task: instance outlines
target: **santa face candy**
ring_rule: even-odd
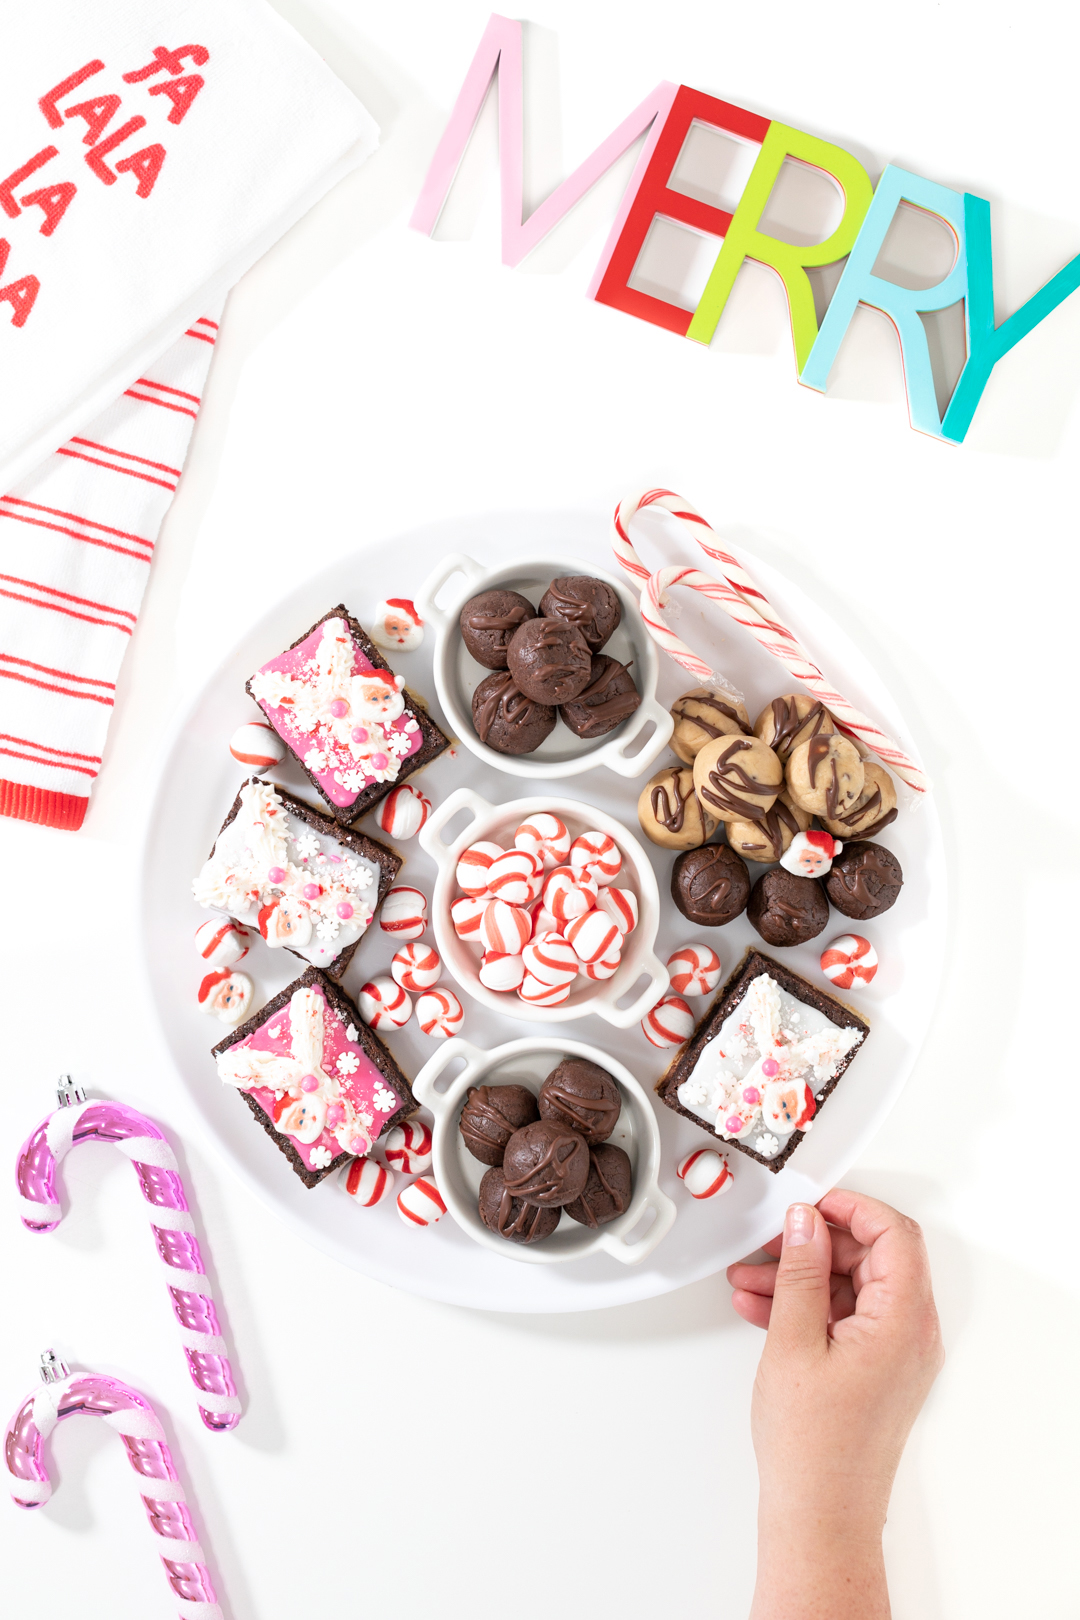
[[[449,741],[418,703],[414,703],[358,622],[339,605],[283,653],[259,668],[246,687],[340,823],[351,823],[376,804],[391,787],[448,748]]]
[[[237,1024],[246,1016],[253,994],[253,986],[249,976],[222,967],[210,973],[203,980],[198,991],[198,1000],[202,1009],[229,1026]]]
[[[588,740],[607,735],[641,706],[641,696],[626,667],[604,653],[594,656],[588,685],[577,698],[562,705],[560,712],[564,723],[580,738]]]
[[[843,914],[855,920],[868,920],[888,910],[898,898],[903,882],[903,873],[899,862],[893,853],[879,844],[858,840],[847,845],[839,859],[835,861],[825,883],[826,891],[834,907]]]
[[[589,1060],[578,1057],[566,1057],[547,1077],[540,1088],[538,1103],[540,1117],[564,1126],[582,1136],[590,1146],[606,1140],[614,1131],[622,1108],[622,1098],[617,1084],[607,1071]]]
[[[806,693],[784,695],[775,699],[761,712],[754,724],[753,732],[785,762],[796,747],[819,735],[830,735],[836,732],[834,719],[819,701]]]
[[[675,849],[692,849],[704,844],[716,829],[718,819],[707,812],[694,791],[693,771],[688,767],[668,766],[656,773],[646,785],[639,798],[637,812],[642,831],[655,845]]]
[[[466,602],[459,615],[460,632],[468,652],[483,666],[492,670],[505,670],[507,666],[507,649],[512,636],[522,623],[537,616],[537,611],[529,601],[517,591],[496,588],[484,592]]]
[[[379,826],[388,836],[400,839],[407,839],[416,835],[425,823],[431,811],[431,802],[417,789],[408,783],[391,790],[378,806],[376,817]]]
[[[407,1080],[388,1050],[361,1019],[357,1009],[325,975],[312,967],[214,1049],[220,1080],[238,1089],[258,1122],[289,1160],[296,1174],[311,1188],[344,1163],[347,1156],[364,1157],[377,1138],[416,1108]]]
[[[724,926],[745,910],[750,894],[750,878],[745,862],[726,845],[709,844],[698,849],[687,851],[677,857],[672,870],[671,893],[676,906],[688,920],[700,926]]]
[[[843,935],[831,941],[821,955],[820,964],[822,972],[836,986],[843,989],[870,984],[876,975],[879,963],[877,953],[872,944],[860,935]]]
[[[706,743],[727,735],[747,734],[750,730],[747,710],[741,702],[703,686],[692,689],[677,700],[670,710],[675,723],[670,745],[681,761],[692,766],[698,752]]]
[[[515,1132],[506,1146],[502,1167],[507,1191],[528,1203],[554,1208],[572,1202],[584,1189],[590,1165],[589,1149],[581,1136],[554,1122],[541,1119]]]
[[[726,826],[728,844],[745,859],[769,865],[781,858],[799,832],[809,828],[812,817],[795,805],[784,787],[778,795],[772,807],[762,819],[754,821],[729,821]]]
[[[582,630],[575,624],[548,617],[525,622],[514,634],[507,649],[508,671],[519,690],[536,703],[555,706],[579,697],[589,683],[592,666],[592,654]]]
[[[580,629],[592,653],[598,652],[614,632],[621,620],[622,610],[618,595],[609,584],[590,576],[565,576],[552,581],[539,605],[540,614],[550,619],[561,620]]]
[[[382,844],[339,826],[284,791],[254,777],[242,786],[209,856],[192,885],[194,897],[202,906],[217,908],[260,933],[269,946],[286,948],[315,965],[332,969],[335,976],[343,972],[401,866],[400,858]]]
[[[864,766],[864,785],[862,793],[851,807],[835,818],[825,818],[825,825],[829,832],[842,839],[873,838],[897,818],[896,790],[891,777],[884,767],[872,761],[865,761]]]
[[[820,934],[828,923],[829,907],[821,884],[813,879],[792,874],[782,867],[773,867],[764,873],[753,887],[747,910],[748,918],[761,937],[774,946],[791,946],[804,943]]]
[[[490,1166],[501,1166],[507,1144],[515,1132],[539,1118],[537,1099],[528,1088],[514,1084],[501,1085],[470,1087],[458,1122],[464,1144],[473,1157]]]
[[[819,829],[808,829],[795,835],[779,863],[784,869],[796,875],[808,877],[823,877],[829,870],[832,862],[842,851],[843,845],[830,834]]]
[[[411,599],[392,598],[377,604],[372,621],[371,638],[378,646],[392,650],[413,651],[422,644],[424,633],[423,623]]]
[[[530,1244],[551,1235],[559,1224],[561,1213],[559,1208],[529,1204],[514,1195],[507,1189],[502,1169],[495,1167],[488,1170],[482,1178],[479,1191],[478,1211],[484,1226],[506,1240],[521,1244]]]
[[[518,687],[509,672],[501,671],[488,676],[475,688],[471,704],[474,725],[480,741],[497,752],[512,755],[521,755],[535,751],[555,727],[557,716],[555,707],[529,698]]]
[[[696,755],[693,768],[695,790],[708,812],[725,821],[761,821],[773,806],[784,779],[783,766],[776,755],[758,738],[741,736],[722,737],[703,746]]]
[[[205,963],[212,968],[227,967],[239,962],[248,954],[250,936],[247,930],[234,923],[218,918],[211,918],[200,924],[195,933],[196,948]]]
[[[730,979],[656,1089],[663,1103],[777,1172],[786,1163],[868,1035],[868,1027],[862,1018],[766,955],[751,950]]]
[[[233,734],[229,744],[231,756],[240,763],[252,770],[269,770],[281,761],[285,753],[285,745],[271,726],[259,722],[250,722],[240,726]]]
[[[794,802],[805,811],[834,821],[842,816],[857,802],[863,792],[865,773],[863,761],[853,742],[838,733],[814,737],[794,749],[787,762],[786,775],[789,793]]]

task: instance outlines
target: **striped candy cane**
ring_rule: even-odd
[[[701,514],[673,491],[656,488],[619,502],[614,514],[611,535],[614,552],[623,568],[640,583],[642,619],[656,642],[699,681],[717,682],[711,668],[665,625],[662,614],[671,587],[681,583],[720,603],[733,620],[745,628],[832,712],[842,731],[880,758],[919,795],[929,792],[930,781],[920,767],[878,726],[833,688],[735,556],[720,545],[719,538]],[[637,511],[654,504],[663,507],[686,524],[705,554],[720,564],[720,579],[688,566],[670,566],[653,573],[643,564],[629,538],[629,524]]]
[[[211,1430],[227,1430],[236,1427],[241,1409],[229,1361],[175,1156],[159,1127],[139,1112],[110,1100],[86,1100],[84,1093],[64,1076],[58,1088],[60,1107],[37,1127],[20,1150],[16,1172],[24,1227],[36,1232],[54,1231],[63,1216],[57,1197],[56,1173],[59,1163],[75,1144],[88,1140],[110,1142],[132,1162],[149,1209],[156,1250],[164,1266],[170,1300],[179,1328],[191,1378],[197,1390],[202,1421]]]
[[[78,1413],[101,1417],[123,1439],[167,1579],[176,1601],[179,1620],[224,1620],[161,1424],[145,1396],[119,1380],[91,1373],[71,1373],[49,1350],[41,1357],[42,1388],[27,1398],[10,1422],[5,1439],[5,1458],[9,1489],[17,1505],[30,1510],[49,1501],[52,1487],[44,1461],[44,1444],[58,1423]]]

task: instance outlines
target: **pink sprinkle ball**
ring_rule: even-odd
[[[371,755],[371,764],[376,771],[382,771],[386,770],[389,764],[389,756],[384,752],[379,751]]]
[[[733,1114],[726,1119],[725,1124],[725,1129],[733,1135],[739,1134],[743,1127],[743,1121],[740,1115]]]
[[[308,883],[304,887],[302,892],[306,900],[312,901],[318,898],[322,892],[321,886],[315,883]]]
[[[777,1061],[773,1059],[765,1059],[761,1065],[761,1070],[764,1075],[770,1078],[779,1072],[779,1065]]]
[[[761,1094],[758,1088],[752,1086],[744,1088],[742,1095],[744,1101],[751,1106],[755,1106],[761,1102]]]
[[[369,740],[369,733],[366,727],[360,726],[355,726],[351,732],[351,740],[359,744],[363,744]]]
[[[347,701],[339,698],[332,701],[330,707],[330,711],[333,717],[339,719],[344,718],[349,711],[349,705]]]
[[[340,902],[336,908],[336,912],[339,918],[346,921],[352,917],[354,913],[354,907],[348,902]]]
[[[308,1074],[303,1077],[301,1081],[301,1088],[306,1094],[318,1090],[319,1085],[319,1081],[314,1075]]]
[[[269,869],[268,874],[268,878],[271,884],[278,885],[284,882],[286,878],[286,870],[279,866],[274,866]]]

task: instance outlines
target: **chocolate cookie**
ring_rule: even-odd
[[[786,789],[782,789],[772,807],[761,821],[738,821],[725,824],[729,845],[746,859],[768,864],[778,861],[790,845],[796,834],[810,826],[811,816],[793,804]]]
[[[507,1145],[502,1167],[506,1188],[512,1195],[528,1203],[554,1208],[573,1201],[583,1191],[590,1165],[588,1146],[580,1135],[553,1121],[539,1120],[514,1133]]]
[[[508,669],[519,689],[535,702],[551,706],[566,703],[579,696],[589,684],[592,667],[592,653],[581,627],[562,620],[544,617],[526,621],[514,632],[507,651]]]
[[[812,815],[834,820],[854,806],[863,792],[865,777],[864,763],[854,743],[839,733],[815,736],[795,748],[790,755],[785,769],[789,795],[798,806]]]
[[[520,691],[508,671],[497,671],[482,680],[473,693],[472,710],[474,726],[481,741],[499,753],[518,755],[532,752],[546,739],[556,724],[556,710],[549,705],[535,702]]]
[[[553,580],[541,600],[539,610],[542,615],[578,626],[583,632],[592,652],[599,651],[620,623],[622,615],[621,603],[615,591],[606,583],[590,576],[566,576]]]
[[[624,1214],[630,1205],[632,1194],[632,1173],[629,1157],[622,1149],[612,1144],[602,1144],[591,1149],[589,1174],[581,1195],[565,1207],[565,1213],[572,1219],[590,1228],[597,1228]]]
[[[652,842],[662,847],[685,850],[701,846],[715,831],[717,820],[705,810],[694,791],[692,770],[686,766],[667,766],[654,775],[646,785],[639,798],[637,809],[641,829]]]
[[[507,647],[514,632],[524,621],[537,617],[537,609],[520,593],[506,589],[491,589],[471,598],[461,609],[459,622],[462,638],[469,653],[486,668],[500,670],[507,668]]]
[[[563,704],[560,711],[563,721],[579,738],[590,739],[605,735],[616,727],[640,706],[641,696],[626,666],[604,653],[593,657],[589,683],[577,698]]]
[[[748,734],[751,730],[745,705],[709,687],[702,686],[692,689],[678,698],[670,709],[675,725],[670,744],[677,756],[687,764],[692,764],[697,753],[706,743],[724,735]]]
[[[550,1235],[559,1224],[561,1209],[528,1204],[508,1191],[502,1169],[496,1167],[488,1170],[482,1178],[479,1191],[478,1210],[482,1222],[490,1230],[509,1241],[521,1244],[537,1242]]]
[[[778,757],[762,742],[754,736],[726,735],[704,745],[698,752],[693,763],[695,790],[707,810],[725,821],[761,821],[772,807],[784,782],[784,769]]]
[[[855,920],[869,920],[889,909],[896,901],[903,883],[902,868],[896,856],[884,846],[863,840],[858,840],[845,846],[842,854],[833,864],[824,884],[829,898],[838,911]]]
[[[618,1085],[609,1073],[597,1064],[579,1057],[567,1057],[555,1068],[542,1084],[538,1099],[540,1117],[564,1126],[580,1135],[591,1146],[604,1141],[614,1130],[623,1105]]]
[[[706,926],[724,926],[745,910],[750,893],[750,881],[747,867],[742,858],[726,845],[709,844],[680,855],[674,863],[671,880],[671,894],[679,911],[693,923]]]
[[[753,728],[754,733],[770,747],[782,761],[786,761],[794,749],[814,736],[833,734],[837,729],[832,716],[817,699],[805,693],[783,695],[775,699],[758,715]]]
[[[470,1087],[459,1120],[459,1128],[465,1145],[473,1157],[490,1166],[501,1166],[506,1145],[515,1131],[539,1118],[537,1099],[531,1091],[519,1084]]]
[[[817,936],[826,927],[829,917],[829,905],[819,881],[791,873],[777,865],[765,872],[754,885],[747,910],[749,921],[766,942],[774,946],[791,946],[803,943]]]
[[[895,786],[887,770],[875,761],[864,762],[864,785],[862,793],[854,805],[835,818],[823,818],[827,829],[833,836],[845,840],[856,838],[872,838],[895,820],[898,812]]]

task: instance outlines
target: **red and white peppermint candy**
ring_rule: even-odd
[[[364,1157],[354,1159],[344,1170],[340,1179],[346,1191],[359,1207],[374,1207],[391,1194],[395,1178],[392,1171],[371,1158]]]
[[[618,949],[596,961],[581,964],[581,971],[582,975],[590,980],[605,980],[613,977],[621,964],[621,953]]]
[[[547,932],[561,932],[561,926],[548,910],[541,899],[527,909],[532,922],[532,938],[536,938],[541,934]]]
[[[198,1000],[203,1009],[227,1025],[234,1026],[244,1018],[253,996],[253,984],[247,975],[227,967],[216,970],[205,976],[198,991]]]
[[[484,911],[488,902],[478,897],[464,896],[454,901],[450,908],[451,919],[458,938],[475,943],[480,943],[480,927]]]
[[[441,977],[442,963],[438,953],[426,943],[410,942],[401,947],[394,955],[391,964],[391,974],[396,983],[408,992],[420,993],[434,986]]]
[[[232,757],[243,765],[259,770],[267,770],[281,762],[285,752],[285,744],[276,731],[268,724],[257,722],[250,722],[240,726],[232,735],[229,746]]]
[[[718,985],[721,974],[720,958],[711,946],[700,944],[692,944],[680,948],[669,957],[667,964],[672,990],[681,995],[701,996],[712,992]]]
[[[518,991],[519,998],[530,1005],[545,1007],[558,1005],[567,1000],[570,994],[571,986],[568,982],[557,986],[543,983],[527,972]]]
[[[398,1028],[407,1023],[412,1013],[412,1002],[402,987],[388,976],[379,976],[363,985],[357,998],[357,1005],[363,1019],[371,1028],[390,1027]]]
[[[557,932],[548,932],[529,941],[523,949],[522,958],[526,971],[541,983],[554,986],[571,983],[579,971],[579,959],[572,945]]]
[[[403,784],[394,788],[380,803],[376,812],[376,819],[381,829],[389,836],[406,840],[416,835],[426,822],[431,811],[431,803],[424,794],[410,784]]]
[[[543,866],[541,858],[524,850],[515,849],[501,854],[493,860],[487,872],[489,893],[495,897],[517,906],[526,906],[535,901],[540,894]]]
[[[603,911],[593,910],[570,922],[565,931],[566,937],[583,964],[601,960],[616,950],[620,950],[623,936],[615,921]]]
[[[879,965],[878,955],[872,944],[862,936],[850,934],[835,938],[823,951],[820,960],[821,970],[832,983],[841,988],[848,989],[855,985],[869,984],[875,976]]]
[[[542,891],[543,905],[555,919],[558,928],[596,907],[599,891],[596,881],[586,872],[575,872],[570,866],[560,866],[552,870],[545,879]]]
[[[448,1038],[458,1033],[462,1027],[464,1015],[461,1002],[454,992],[443,988],[425,992],[418,1000],[416,1006],[417,1021],[424,1034],[438,1038]]]
[[[514,846],[540,856],[543,862],[544,870],[548,870],[567,861],[571,845],[570,835],[564,823],[552,813],[541,812],[532,816],[517,829],[514,836]]]
[[[465,849],[458,857],[456,875],[458,885],[466,895],[477,897],[488,894],[488,873],[493,861],[505,852],[500,846],[490,841],[481,841]]]
[[[661,999],[641,1022],[642,1031],[651,1044],[662,1049],[678,1046],[688,1038],[694,1028],[694,1017],[688,1005],[681,997],[668,995]]]
[[[597,901],[597,908],[605,913],[613,920],[624,935],[632,931],[637,925],[639,913],[637,895],[631,890],[624,887],[606,886],[600,889]]]
[[[479,973],[480,982],[489,989],[499,992],[507,992],[517,989],[525,976],[525,966],[521,955],[495,951],[487,951],[482,958]]]
[[[571,845],[569,863],[574,872],[586,872],[601,886],[611,883],[620,873],[622,866],[622,855],[613,838],[608,834],[593,830],[580,835]]]
[[[384,1141],[384,1155],[388,1164],[407,1175],[422,1174],[431,1167],[433,1138],[431,1128],[418,1118],[411,1118],[390,1130]]]
[[[480,940],[486,950],[502,952],[508,954],[519,954],[530,936],[531,920],[527,912],[502,900],[492,899],[487,902],[480,925]]]
[[[197,950],[208,966],[215,968],[227,967],[236,964],[248,954],[250,937],[247,930],[231,920],[218,917],[213,917],[203,922],[195,932],[195,942]]]
[[[380,925],[383,930],[400,938],[408,939],[419,937],[425,930],[427,919],[427,900],[420,890],[406,886],[396,886],[389,890],[382,903],[380,914]]]
[[[712,1149],[697,1149],[682,1160],[677,1169],[677,1176],[684,1181],[688,1190],[695,1199],[708,1199],[731,1189],[734,1178],[726,1156]]]
[[[446,1213],[446,1205],[434,1181],[428,1177],[421,1177],[403,1189],[396,1200],[399,1214],[406,1226],[425,1227],[433,1225]]]

